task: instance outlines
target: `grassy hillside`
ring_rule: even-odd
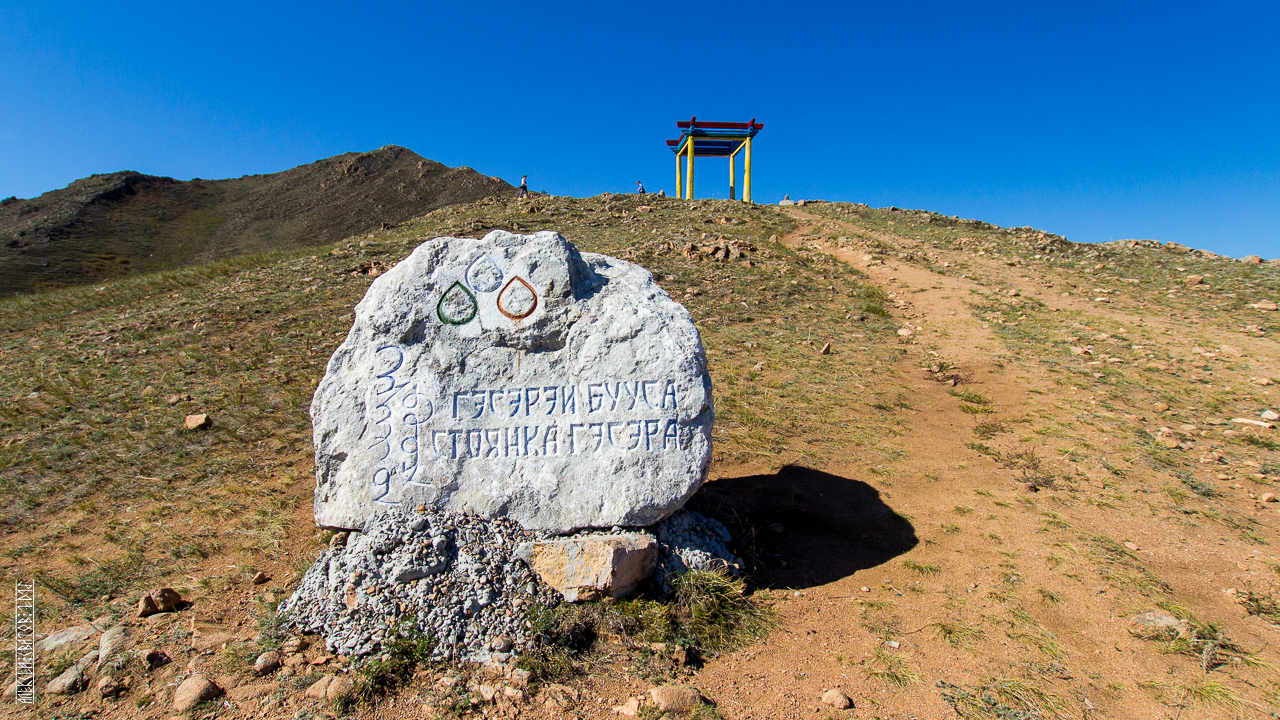
[[[1220,717],[1280,712],[1274,645],[1279,505],[1267,499],[1280,475],[1280,433],[1254,423],[1276,404],[1278,314],[1264,309],[1280,298],[1280,269],[1151,244],[1078,245],[1030,228],[1009,229],[922,212],[823,202],[793,208],[609,195],[589,198],[494,199],[440,209],[408,223],[320,247],[261,255],[0,300],[0,563],[7,578],[37,575],[48,629],[105,613],[122,615],[145,587],[171,584],[193,601],[206,633],[227,633],[229,648],[201,657],[174,635],[157,636],[182,662],[209,663],[229,684],[254,688],[246,663],[265,642],[258,625],[323,546],[311,520],[310,396],[368,284],[428,237],[554,229],[585,249],[639,262],[694,314],[710,359],[717,416],[712,480],[693,503],[731,522],[751,562],[754,598],[775,611],[779,626],[759,643],[712,656],[693,674],[654,666],[638,638],[607,636],[568,660],[577,701],[522,706],[521,716],[617,717],[610,709],[662,677],[680,677],[714,700],[722,717],[1080,717]],[[120,716],[168,717],[163,688],[111,705]],[[1183,635],[1163,636],[1127,623],[1149,609],[1173,614],[1185,622]],[[438,696],[437,667],[400,695],[404,699]],[[818,699],[833,686],[854,698],[852,713],[827,709]],[[209,413],[212,428],[186,432],[181,421],[190,413]],[[306,705],[297,698],[276,708],[283,717]],[[261,588],[247,582],[260,569],[274,580]],[[258,705],[238,702],[227,714],[252,714]]]

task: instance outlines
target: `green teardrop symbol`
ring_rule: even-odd
[[[475,296],[460,282],[454,281],[442,295],[437,306],[437,314],[442,323],[453,326],[461,326],[471,321],[476,315],[478,308]]]
[[[509,318],[518,320],[530,316],[537,307],[538,299],[536,292],[532,286],[522,278],[515,276],[510,280],[499,294],[497,302],[499,310]]]

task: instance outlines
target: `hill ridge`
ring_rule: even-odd
[[[514,187],[497,178],[484,176],[468,167],[449,167],[400,146],[387,145],[372,151],[344,153],[279,172],[215,180],[196,178],[186,181],[129,170],[91,175],[31,199],[7,198],[0,203],[0,297],[261,252],[327,244],[352,235],[397,224],[444,206],[514,192]]]

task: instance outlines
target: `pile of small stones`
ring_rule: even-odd
[[[651,581],[662,596],[671,593],[670,576],[692,570],[713,570],[726,571],[735,576],[740,575],[744,562],[729,550],[728,544],[731,540],[731,534],[723,524],[713,518],[691,511],[681,509],[652,529],[660,544],[659,563]]]
[[[555,605],[561,600],[556,592],[545,585],[513,553],[517,545],[537,538],[506,518],[488,520],[471,514],[459,514],[423,506],[415,510],[391,509],[372,518],[361,533],[352,533],[343,545],[340,537],[309,569],[295,593],[278,610],[285,623],[304,633],[322,633],[329,651],[355,658],[379,654],[397,637],[419,633],[435,638],[434,660],[505,661],[529,643],[525,606],[532,603]]]
[[[380,655],[397,638],[421,633],[436,640],[433,659],[502,663],[532,646],[526,609],[533,604],[555,606],[563,598],[535,575],[518,554],[541,537],[504,518],[489,519],[420,505],[416,510],[390,509],[368,521],[363,532],[338,535],[307,572],[296,591],[278,610],[285,624],[301,632],[322,634],[330,652],[356,658]],[[694,569],[740,571],[743,563],[725,546],[731,537],[722,523],[694,512],[682,510],[650,529],[660,542],[661,554],[652,581],[657,595],[670,594],[669,575]]]

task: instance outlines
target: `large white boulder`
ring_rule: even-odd
[[[677,510],[702,483],[710,460],[713,416],[710,379],[700,336],[687,311],[667,295],[644,268],[611,257],[581,252],[556,232],[519,235],[496,230],[482,239],[439,238],[422,244],[409,257],[375,281],[356,308],[353,327],[332,358],[312,402],[316,466],[315,519],[322,528],[360,529],[370,516],[388,507],[430,505],[516,519],[528,529],[561,532],[589,527],[642,526],[658,522]]]

